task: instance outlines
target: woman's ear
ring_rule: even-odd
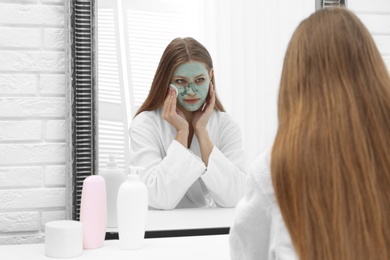
[[[209,76],[211,82],[212,79],[214,74],[214,69],[213,68],[211,69],[210,70]]]

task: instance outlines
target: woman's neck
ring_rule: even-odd
[[[177,106],[183,113],[190,127],[191,125],[192,127],[192,122],[193,112],[191,111],[189,111],[185,109],[181,106],[178,104]]]
[[[177,105],[178,107],[183,113],[188,123],[189,127],[189,133],[187,143],[187,148],[190,148],[192,142],[193,134],[194,136],[194,131],[192,123],[193,112],[186,110],[182,107],[179,105]]]

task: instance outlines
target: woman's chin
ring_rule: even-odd
[[[195,112],[201,108],[202,104],[201,102],[198,102],[194,104],[190,104],[183,102],[178,103],[180,104],[180,108],[184,108],[182,109],[190,112]]]
[[[194,105],[190,107],[188,106],[186,106],[185,109],[190,112],[195,112],[200,110],[201,108],[201,106],[199,105]]]

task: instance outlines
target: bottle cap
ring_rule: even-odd
[[[144,167],[136,166],[130,166],[129,168],[129,172],[127,176],[127,179],[131,181],[133,181],[140,180],[139,176],[140,172],[142,172],[144,169]]]
[[[117,164],[115,160],[115,156],[114,155],[110,155],[109,158],[109,162],[107,164],[107,168],[117,168]]]

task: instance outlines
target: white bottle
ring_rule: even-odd
[[[141,181],[138,175],[139,170],[140,171],[144,169],[140,167],[130,167],[130,174],[127,175],[128,179],[119,188],[117,204],[118,214],[118,223],[119,243],[121,248],[126,250],[135,249],[142,247],[144,240],[146,220],[148,208],[148,193],[146,185]]]
[[[125,176],[124,171],[118,168],[117,164],[113,155],[109,155],[109,162],[107,163],[107,167],[100,170],[100,174],[105,180],[106,185],[107,203],[107,227],[112,228],[117,228],[117,196],[120,185],[125,181]]]

